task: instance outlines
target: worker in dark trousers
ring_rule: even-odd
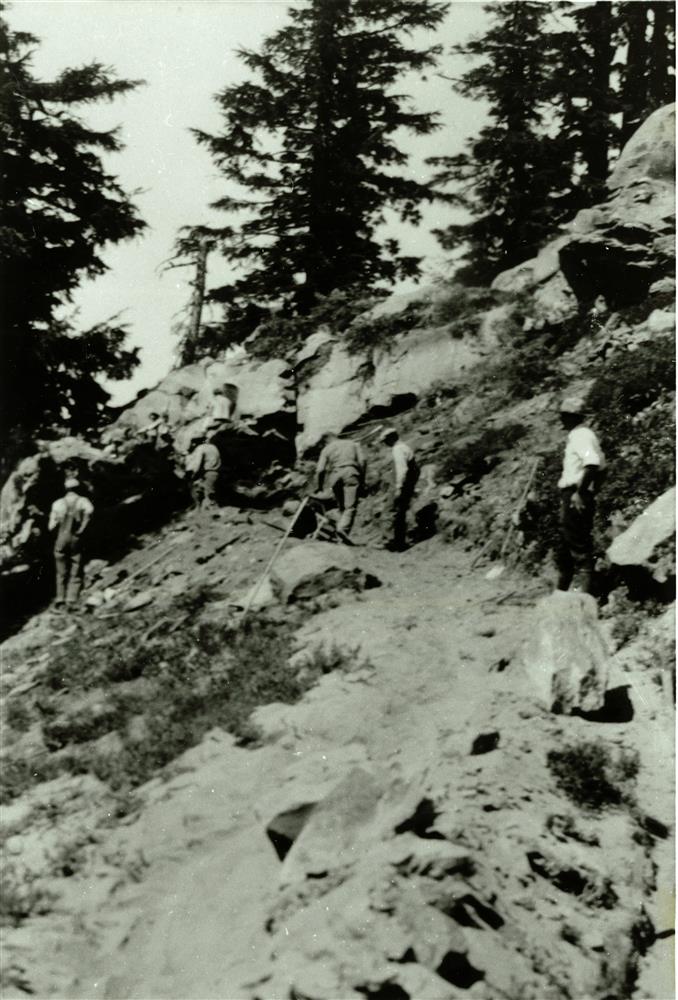
[[[66,494],[52,505],[49,520],[49,531],[56,531],[54,554],[56,573],[56,593],[55,606],[71,610],[77,605],[82,585],[83,536],[93,513],[93,504],[79,493],[79,481],[74,477],[68,477],[65,483]]]
[[[394,428],[385,428],[380,435],[380,441],[391,450],[394,476],[392,506],[392,536],[386,546],[393,551],[403,551],[407,546],[407,514],[412,501],[419,476],[419,467],[411,447],[402,441]]]
[[[561,540],[558,555],[558,589],[567,591],[575,581],[575,589],[591,593],[594,566],[593,525],[595,510],[595,496],[605,464],[602,448],[594,431],[586,425],[584,400],[576,396],[564,399],[560,407],[560,416],[563,427],[568,431],[561,476],[558,483],[560,494],[560,520]]]

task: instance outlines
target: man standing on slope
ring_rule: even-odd
[[[215,506],[216,502],[215,496],[218,477],[222,462],[219,450],[211,441],[207,441],[202,433],[193,437],[193,442],[198,444],[188,455],[185,466],[191,482],[191,492],[195,505],[200,509],[205,509]]]
[[[54,553],[56,572],[56,607],[61,607],[65,604],[69,611],[77,603],[82,583],[82,537],[93,514],[93,506],[89,500],[78,493],[79,483],[75,477],[68,477],[65,482],[66,494],[52,505],[48,526],[50,532],[56,530]]]
[[[398,432],[393,428],[385,428],[380,435],[380,441],[391,450],[394,474],[394,487],[392,505],[392,537],[387,547],[394,551],[403,551],[406,547],[407,525],[407,515],[414,493],[419,476],[419,468],[412,448],[399,438]]]
[[[342,439],[334,433],[328,435],[328,441],[320,454],[316,472],[318,492],[323,492],[326,486],[333,491],[340,513],[336,532],[347,541],[356,516],[359,495],[365,483],[366,466],[365,457],[359,444],[349,439]]]
[[[562,473],[558,483],[561,497],[560,515],[561,543],[558,555],[558,589],[568,591],[577,572],[581,583],[575,588],[587,593],[591,591],[594,563],[592,531],[595,508],[595,496],[605,464],[604,456],[596,434],[585,423],[585,408],[583,398],[571,397],[562,401],[560,408],[561,421],[568,434],[564,455]]]

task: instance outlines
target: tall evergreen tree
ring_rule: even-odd
[[[500,271],[530,257],[570,210],[572,147],[556,129],[552,135],[549,128],[552,118],[547,102],[551,89],[550,75],[552,71],[550,41],[544,29],[549,6],[539,2],[489,4],[485,7],[493,22],[484,35],[454,49],[459,53],[483,60],[461,77],[454,88],[464,96],[489,100],[489,122],[470,143],[468,151],[452,157],[436,157],[430,161],[441,168],[436,182],[456,185],[458,201],[473,215],[471,223],[452,226],[437,234],[445,249],[467,243],[469,264],[462,277],[482,284]]]
[[[551,80],[552,96],[558,107],[558,127],[570,140],[577,177],[576,197],[572,206],[589,204],[601,197],[609,170],[610,156],[619,144],[619,127],[615,117],[620,111],[619,96],[613,85],[612,74],[619,68],[615,60],[617,44],[617,18],[615,9],[609,0],[598,0],[589,4],[560,3],[557,8],[567,16],[566,29],[552,33],[551,42],[555,56]]]
[[[80,431],[97,421],[107,398],[96,377],[127,378],[136,363],[136,353],[124,349],[125,330],[112,320],[78,335],[60,313],[82,278],[101,274],[107,269],[101,255],[103,248],[135,235],[144,225],[116,179],[106,171],[99,154],[121,149],[116,131],[95,131],[77,115],[76,108],[130,91],[137,83],[116,79],[99,63],[63,71],[55,81],[40,81],[32,75],[30,61],[37,39],[30,34],[12,31],[4,19],[0,18],[0,125],[3,137],[0,176],[3,197],[0,209],[0,324],[2,367],[0,444],[7,460],[28,447],[33,436],[58,422]]]
[[[651,112],[662,105],[675,100],[675,4],[671,2],[650,2],[644,0],[640,2],[621,2],[615,5],[620,43],[626,45],[626,54],[621,71],[621,87],[620,98],[623,115],[621,134],[622,143],[626,142],[633,133]]]
[[[522,2],[487,5],[493,23],[484,35],[455,50],[483,61],[463,75],[455,86],[463,95],[490,101],[490,122],[462,155],[437,159],[443,169],[437,180],[455,183],[459,202],[471,212],[471,223],[449,227],[437,235],[446,249],[465,246],[469,268],[460,277],[482,281],[532,255],[560,221],[603,196],[610,167],[621,146],[651,111],[673,99],[675,39],[673,2],[571,2],[549,4]]]
[[[419,29],[433,30],[443,19],[447,5],[429,0],[314,0],[289,12],[289,23],[265,41],[260,51],[239,51],[240,57],[254,79],[227,88],[216,97],[225,122],[219,135],[196,132],[198,140],[207,146],[226,179],[237,184],[243,195],[227,196],[215,203],[215,208],[246,215],[241,221],[212,229],[226,259],[245,272],[230,285],[213,291],[212,299],[228,303],[283,301],[304,312],[318,297],[359,282],[365,284],[417,273],[418,260],[401,254],[396,240],[380,241],[376,231],[387,208],[394,208],[405,221],[418,222],[420,201],[432,197],[431,186],[403,175],[407,157],[397,143],[398,130],[424,135],[437,128],[436,115],[416,112],[398,88],[401,77],[409,71],[422,71],[434,64],[439,46],[417,47],[410,36]]]
[[[655,0],[649,3],[652,26],[650,45],[650,62],[648,74],[648,100],[651,110],[675,101],[675,3],[670,0]]]

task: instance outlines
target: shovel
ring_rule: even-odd
[[[499,561],[488,570],[485,575],[485,579],[490,580],[496,579],[502,575],[506,568],[503,561],[513,536],[517,520],[524,506],[538,467],[540,459],[538,458],[533,461],[527,482],[517,505],[512,514],[511,521],[507,530],[500,552]]]
[[[287,527],[283,536],[276,547],[273,554],[260,577],[250,592],[243,610],[241,620],[241,624],[245,621],[254,602],[266,578],[271,570],[291,532],[298,519],[309,501],[308,495],[301,502],[296,512]]]

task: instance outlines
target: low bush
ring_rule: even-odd
[[[634,807],[633,785],[639,771],[639,757],[637,752],[621,750],[615,757],[602,741],[585,741],[580,743],[566,745],[562,748],[549,751],[547,758],[548,766],[558,786],[572,802],[585,809],[595,811],[623,805]]]
[[[508,423],[500,427],[489,427],[477,434],[456,440],[452,438],[445,440],[441,445],[436,455],[440,477],[448,480],[457,475],[476,482],[498,463],[501,453],[513,447],[527,432],[526,427],[518,423]]]
[[[142,783],[193,745],[211,728],[217,726],[232,733],[245,744],[257,739],[247,719],[256,707],[273,702],[294,703],[324,671],[342,667],[353,654],[332,650],[314,658],[311,670],[297,676],[287,663],[292,651],[293,634],[309,613],[303,605],[289,610],[283,620],[253,613],[245,623],[200,621],[199,612],[214,596],[210,588],[200,587],[183,595],[166,610],[167,626],[146,641],[142,637],[157,625],[157,609],[140,610],[126,626],[112,631],[109,644],[93,646],[90,623],[55,651],[32,701],[20,715],[22,725],[39,720],[49,746],[60,749],[58,756],[44,752],[34,760],[8,760],[1,771],[0,801],[9,801],[32,785],[66,772],[77,773],[91,771],[115,790],[124,792]],[[106,706],[105,718],[97,711],[74,713],[70,692],[79,696],[95,688]],[[120,736],[123,748],[115,754],[101,752],[94,740],[114,728]]]
[[[387,292],[368,291],[360,287],[353,287],[348,289],[338,290],[324,297],[305,315],[287,315],[280,313],[271,316],[259,326],[255,336],[247,345],[253,356],[264,359],[290,356],[300,349],[309,336],[324,327],[337,334],[345,333],[356,318],[374,305],[380,296],[384,296]]]
[[[425,322],[426,312],[426,305],[422,302],[413,302],[402,311],[376,317],[366,316],[360,316],[347,328],[344,338],[344,343],[348,351],[353,354],[365,352],[378,347],[385,347],[401,334],[406,333]]]
[[[431,312],[430,322],[436,326],[447,326],[449,334],[454,338],[478,335],[485,312],[500,304],[502,296],[487,287],[466,286],[456,283],[442,282]]]
[[[0,874],[0,926],[17,926],[29,917],[49,913],[54,897],[36,884],[36,880],[26,871],[17,867],[10,863],[5,863]]]

